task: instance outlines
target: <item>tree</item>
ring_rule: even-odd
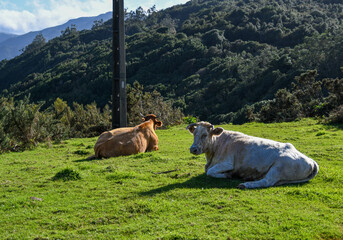
[[[38,33],[34,39],[33,39],[32,43],[25,47],[24,51],[22,52],[27,53],[31,53],[37,51],[43,46],[46,44],[46,40],[43,35],[42,33]]]
[[[65,30],[61,31],[61,35],[65,37],[66,36],[71,35],[77,33],[77,29],[75,24],[71,24],[71,27],[67,27]]]
[[[95,20],[93,24],[92,29],[93,30],[103,25],[104,23],[103,19],[99,19],[101,20]]]

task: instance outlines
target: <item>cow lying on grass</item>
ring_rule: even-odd
[[[299,183],[308,181],[315,177],[319,170],[319,166],[315,161],[301,153],[290,143],[282,143],[266,139],[250,136],[237,132],[227,131],[220,127],[216,128],[211,124],[206,122],[200,122],[191,124],[187,128],[194,136],[194,142],[190,148],[190,152],[196,155],[205,153],[207,161],[205,168],[205,172],[209,176],[217,178],[240,178],[248,182],[239,184],[238,187],[242,189],[247,188],[258,188],[267,187],[291,183]]]
[[[162,122],[157,120],[157,116],[150,114],[143,117],[143,123],[140,124],[134,127],[120,128],[105,132],[100,135],[94,147],[95,155],[88,159],[97,158],[105,158],[121,156],[130,155],[150,151],[154,151],[158,150],[158,138],[155,132],[156,127],[162,127]]]

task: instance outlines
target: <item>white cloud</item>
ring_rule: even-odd
[[[108,0],[90,0],[86,1],[78,0],[52,0],[46,1],[34,0],[32,3],[35,9],[30,12],[26,10],[21,11],[15,10],[0,9],[0,32],[5,32],[21,34],[31,31],[37,31],[45,28],[62,24],[71,19],[86,16],[95,16],[112,10],[112,2]]]
[[[0,32],[22,34],[31,31],[37,31],[45,28],[59,25],[64,23],[71,19],[87,16],[95,16],[112,10],[112,0],[33,0],[27,1],[20,0],[10,2],[5,0],[0,2]],[[163,9],[178,4],[187,2],[189,0],[175,0],[171,1],[161,0],[124,0],[125,9],[134,10],[141,6],[146,10],[156,4],[157,9]],[[13,2],[21,3],[23,4],[15,6]]]
[[[31,13],[27,11],[23,11],[19,12],[20,11],[6,10],[0,10],[0,32],[19,33],[21,33],[31,28],[31,26],[35,21],[36,23],[36,17]]]

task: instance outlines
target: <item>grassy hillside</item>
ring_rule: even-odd
[[[0,156],[0,239],[7,239],[343,239],[343,164],[342,160],[343,150],[343,132],[341,128],[324,126],[313,120],[306,119],[299,122],[276,124],[259,124],[253,123],[239,126],[231,125],[221,126],[227,129],[236,130],[252,135],[290,143],[320,164],[320,173],[308,183],[253,190],[239,190],[235,188],[241,181],[208,178],[204,173],[205,156],[192,156],[188,150],[193,140],[191,135],[181,126],[157,131],[160,141],[158,152],[140,154],[132,156],[89,161],[85,158],[92,153],[96,138],[67,140],[60,143],[40,145],[37,149],[20,153],[4,154]],[[73,176],[75,180],[57,180],[61,177]],[[66,168],[74,171],[67,175]],[[161,173],[171,170],[177,170],[169,173]]]

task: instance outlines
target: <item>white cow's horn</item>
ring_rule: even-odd
[[[187,130],[193,127],[198,126],[198,124],[196,123],[191,123],[193,124],[189,124],[186,128]]]

